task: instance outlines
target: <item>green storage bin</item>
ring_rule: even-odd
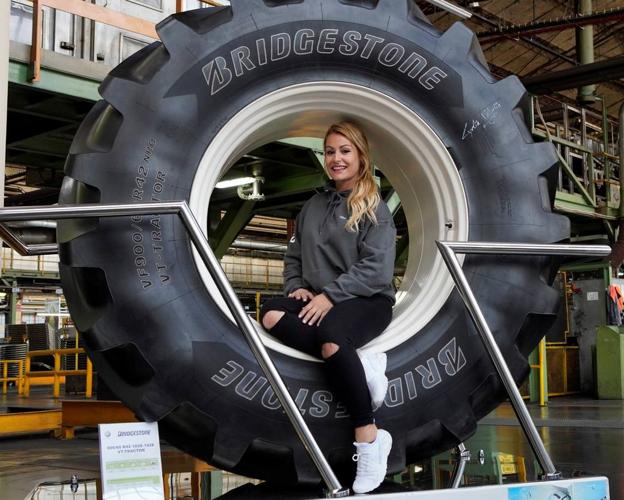
[[[596,346],[597,382],[598,395],[599,399],[624,399],[624,328],[616,326],[600,326],[597,333]]]

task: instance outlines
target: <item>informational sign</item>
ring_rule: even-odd
[[[457,489],[447,489],[387,494],[367,494],[367,500],[499,500],[610,500],[608,478],[579,478],[563,480],[504,485],[495,485],[475,487],[461,487]]]
[[[587,301],[598,301],[599,299],[599,293],[596,291],[592,291],[594,292],[587,292],[587,298],[586,296]]]
[[[102,490],[104,500],[134,500],[138,499],[153,500],[164,500],[164,493],[158,428],[157,423],[136,422],[138,423],[99,424],[99,431],[101,475]]]

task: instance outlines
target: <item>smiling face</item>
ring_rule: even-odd
[[[358,151],[354,144],[344,136],[336,133],[328,134],[325,144],[325,168],[328,174],[335,182],[337,191],[345,191],[353,188],[357,182],[360,176],[360,156]]]

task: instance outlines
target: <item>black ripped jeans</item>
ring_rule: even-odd
[[[320,325],[311,326],[304,324],[298,315],[301,310],[308,302],[287,297],[270,299],[262,306],[261,319],[269,311],[284,311],[284,315],[269,332],[286,345],[316,357],[321,357],[321,346],[326,343],[338,344],[339,349],[335,354],[324,360],[329,383],[339,399],[345,403],[357,428],[374,422],[370,397],[363,368],[356,350],[381,334],[392,320],[392,301],[384,295],[377,295],[370,297],[360,297],[347,300],[334,305],[323,319]]]

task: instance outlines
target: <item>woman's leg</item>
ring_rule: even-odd
[[[340,399],[346,404],[355,425],[356,442],[372,442],[376,435],[370,397],[363,368],[356,350],[383,332],[391,320],[392,306],[387,298],[380,296],[367,298],[356,298],[336,304],[324,318],[318,328],[318,341],[321,345],[321,354],[326,363],[326,370],[330,383]]]
[[[383,332],[391,320],[392,310],[390,301],[382,297],[354,299],[335,305],[325,317],[319,326],[318,333],[322,356],[325,360],[326,371],[331,384],[338,397],[346,404],[354,423],[356,453],[354,457],[358,462],[356,475],[352,488],[355,493],[367,493],[378,487],[384,479],[387,469],[387,459],[392,446],[392,438],[387,431],[377,428],[373,416],[370,396],[362,364],[356,350]]]
[[[303,301],[288,297],[279,297],[266,301],[261,310],[261,323],[272,335],[286,345],[316,357],[320,357],[320,347],[317,342],[316,337],[316,333],[317,327],[304,324],[298,316],[301,309],[307,304]]]

